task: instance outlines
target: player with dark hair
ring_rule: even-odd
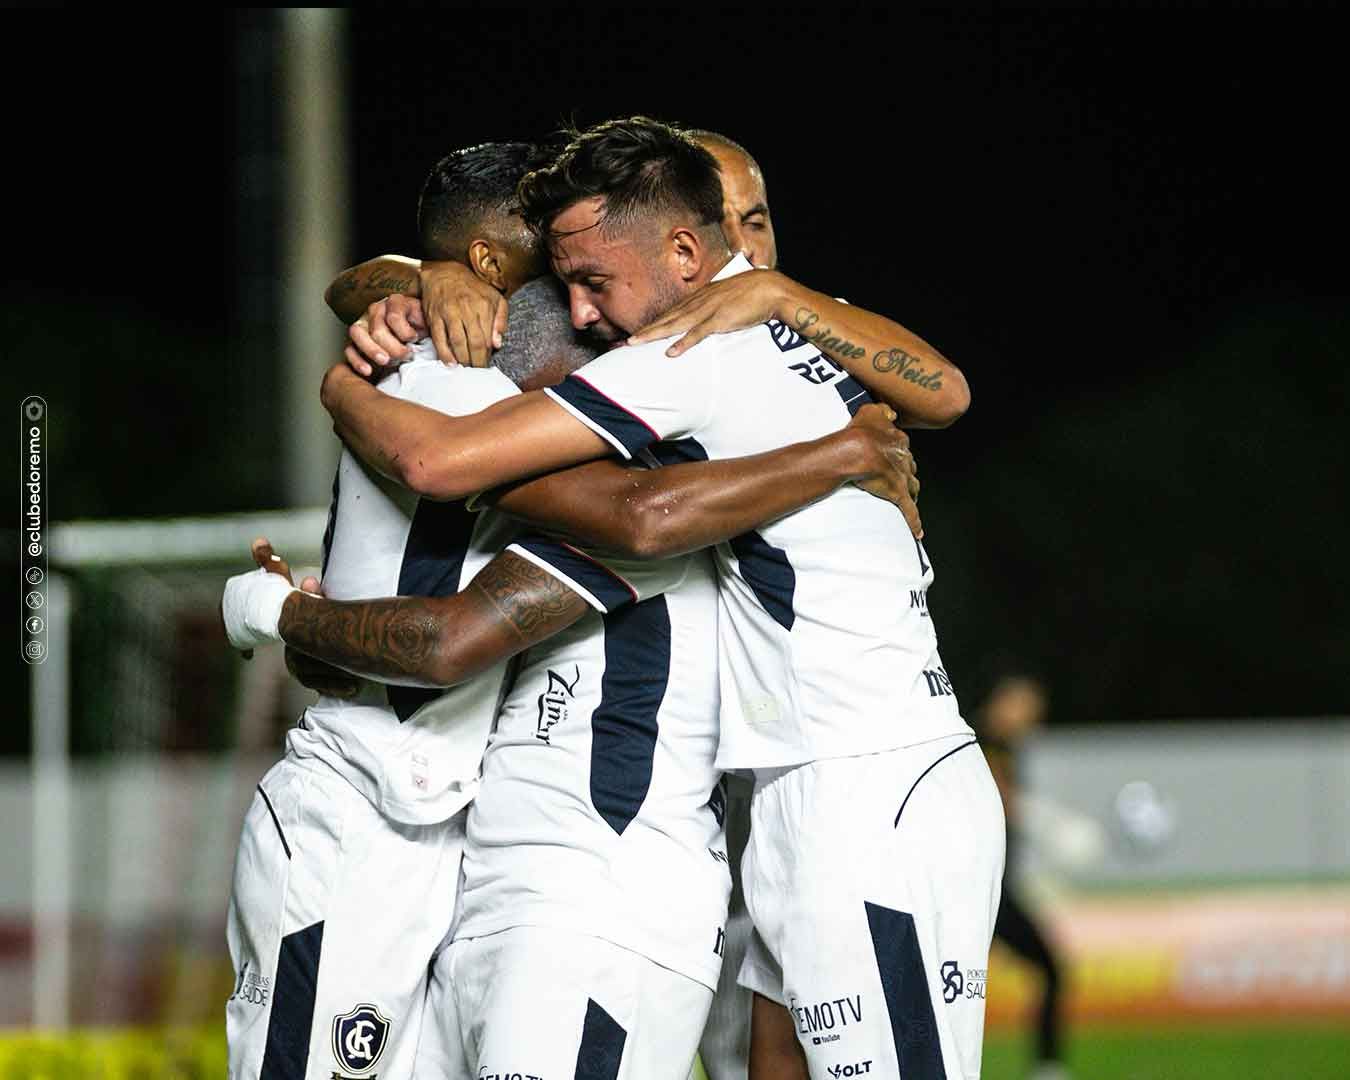
[[[666,757],[670,740],[690,742],[676,791],[664,772],[652,777],[650,797],[631,802],[625,788],[638,777],[610,777],[601,797],[591,790],[593,826],[630,858],[657,859],[662,869],[639,879],[657,888],[662,872],[690,882],[689,918],[709,933],[671,930],[669,942],[639,918],[593,927],[612,951],[644,946],[674,972],[658,989],[690,1003],[673,1038],[697,1036],[718,963],[705,957],[704,940],[725,916],[725,868],[696,873],[720,842],[720,825],[708,808],[714,784],[713,664],[692,659],[713,643],[711,573],[688,558],[642,564],[600,563],[557,541],[524,537],[493,558],[508,538],[501,518],[403,492],[344,452],[325,549],[325,598],[303,597],[276,571],[232,578],[223,601],[228,632],[237,648],[279,639],[371,677],[354,699],[321,698],[288,738],[288,756],[265,778],[241,839],[229,936],[240,979],[278,990],[259,1007],[250,982],[229,1007],[232,1075],[327,1075],[333,1066],[360,1072],[380,1063],[394,1075],[409,1075],[429,960],[448,928],[462,819],[457,812],[476,792],[478,761],[502,684],[502,660],[571,626],[592,606],[601,612],[529,658],[507,700],[479,799],[527,806],[517,789],[542,761],[570,761],[582,730],[598,749],[615,721],[620,733],[637,720],[612,694],[628,676],[607,634],[637,634],[654,619],[667,625],[666,662],[685,673],[683,695],[646,695],[653,735],[648,752]],[[563,518],[579,538],[644,555],[698,548],[820,496],[853,477],[897,499],[908,470],[889,456],[902,445],[874,415],[845,434],[753,460],[634,471],[606,461],[523,484],[499,500],[517,512]],[[542,283],[553,306],[513,303],[512,320],[529,319],[500,353],[526,388],[555,380],[591,355],[578,349],[550,281]],[[455,411],[516,394],[500,371],[443,367],[424,345],[375,393]],[[533,679],[546,681],[540,701],[555,691],[555,675],[575,669],[556,708],[594,713],[593,729],[542,724],[514,748],[504,734],[533,708]],[[467,902],[521,925],[519,892],[532,889],[528,874],[509,873],[469,891]],[[557,848],[578,819],[562,824],[544,814],[508,822],[509,851]],[[510,1031],[465,1039],[476,1059],[513,1044]],[[509,970],[513,958],[498,954],[468,965],[480,975]],[[609,999],[623,984],[592,992],[631,1027],[632,1018]],[[588,1026],[560,1032],[574,1058]],[[665,831],[684,838],[674,847],[639,840]],[[262,546],[254,553],[265,571],[284,570]],[[575,970],[566,984],[536,979],[534,986],[584,987]],[[574,793],[547,774],[538,790]],[[557,760],[530,753],[541,742],[563,753]],[[598,962],[607,947],[593,942],[581,951]],[[634,1035],[634,1052],[652,1052],[652,1039]],[[448,1057],[461,1051],[457,1031],[441,1051]],[[471,680],[445,697],[431,688]],[[617,914],[599,902],[587,917]],[[498,199],[484,215],[509,213]],[[398,592],[398,599],[361,601]]]
[[[726,847],[732,873],[732,890],[724,943],[724,963],[700,1048],[701,1061],[712,1080],[745,1080],[749,1045],[751,995],[735,981],[749,941],[750,929],[740,882],[740,868],[748,827],[751,785],[744,777],[724,776]],[[379,283],[418,295],[425,280],[438,299],[426,305],[428,321],[445,315],[435,306],[445,302],[443,290],[436,289],[439,275],[461,271],[461,265],[438,266],[389,255],[343,272],[329,291],[348,298],[335,309],[341,317],[355,319],[361,310],[355,303],[370,298],[373,312],[354,328],[349,357],[376,337],[385,338],[391,325],[399,326],[399,344],[412,341],[420,334],[422,307],[401,297],[377,298],[358,279],[383,274]],[[739,143],[720,133],[694,129],[687,133],[716,158],[723,191],[722,228],[733,248],[742,251],[755,265],[773,268],[777,261],[776,242],[763,174],[757,162]],[[374,350],[364,358],[378,364]],[[500,290],[509,297],[514,290],[508,287]],[[550,286],[557,286],[556,279],[549,275]],[[480,265],[470,258],[469,266]]]
[[[331,309],[351,330],[352,343],[346,349],[349,364],[360,374],[370,376],[374,367],[402,357],[408,344],[429,330],[442,359],[480,366],[486,364],[492,348],[500,347],[507,300],[514,291],[510,278],[502,279],[493,274],[494,265],[505,261],[491,240],[479,236],[448,257],[430,252],[424,262],[399,255],[378,256],[341,272],[327,290],[326,299]],[[756,160],[737,142],[719,133],[696,128],[687,134],[712,154],[718,165],[723,194],[722,226],[732,250],[744,253],[754,266],[772,269],[777,265],[776,241],[763,175]],[[539,273],[547,272],[547,254],[535,243],[532,249],[539,260]],[[486,325],[488,332],[471,333]],[[409,298],[420,298],[421,304],[410,303]]]
[[[756,993],[751,1076],[826,1076],[866,1064],[879,1074],[978,1075],[983,1019],[982,999],[945,998],[945,971],[985,968],[1003,861],[1003,824],[998,795],[942,667],[926,599],[933,568],[921,543],[906,557],[896,541],[909,533],[893,510],[843,489],[783,519],[718,545],[722,705],[718,766],[756,771],[745,887],[758,935],[741,977]],[[680,132],[641,117],[601,125],[577,136],[554,165],[526,176],[520,189],[523,214],[547,238],[553,270],[568,286],[573,325],[620,345],[658,315],[656,328],[695,318],[681,342],[649,341],[606,353],[552,390],[527,394],[469,417],[450,418],[382,398],[344,364],[330,370],[322,392],[339,432],[364,456],[421,492],[448,499],[551,468],[617,453],[628,458],[660,445],[675,446],[686,459],[717,460],[840,429],[874,391],[912,422],[943,426],[964,412],[969,394],[957,368],[901,325],[836,301],[731,255],[707,191],[718,174],[715,159]]]

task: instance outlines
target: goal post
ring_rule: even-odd
[[[193,1001],[162,987],[141,996],[147,1008],[118,1006],[110,1016],[81,988],[97,982],[116,998],[120,987],[142,987],[166,978],[175,991],[219,981],[211,963],[224,957],[223,918],[239,810],[259,775],[281,753],[281,733],[305,704],[305,692],[286,681],[279,650],[261,650],[252,664],[233,654],[218,627],[218,605],[224,579],[249,567],[251,540],[265,535],[299,575],[317,571],[328,514],[327,507],[239,515],[60,523],[50,528],[47,594],[47,654],[34,668],[31,690],[32,749],[27,778],[16,768],[13,782],[27,786],[31,805],[30,853],[31,1003],[5,1019],[52,1031],[76,1025],[194,1023],[218,1015],[221,998]],[[7,897],[11,909],[23,898]]]

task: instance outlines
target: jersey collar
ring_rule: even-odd
[[[717,281],[754,269],[744,254],[736,253],[711,280]]]

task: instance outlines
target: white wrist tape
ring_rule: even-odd
[[[282,576],[259,568],[253,571],[228,578],[222,601],[222,612],[229,641],[238,650],[250,649],[260,645],[282,641],[278,629],[282,609],[287,597],[297,589]]]

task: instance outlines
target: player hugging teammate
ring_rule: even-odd
[[[719,980],[730,879],[722,825],[721,770],[753,776],[749,840],[740,876],[754,929],[739,979],[753,994],[752,1076],[978,1076],[983,1001],[944,1001],[943,964],[984,968],[1003,864],[999,797],[945,677],[925,596],[934,576],[912,503],[912,458],[891,421],[942,427],[965,409],[965,380],[949,361],[897,323],[815,292],[735,254],[769,218],[737,185],[735,145],[637,117],[584,131],[542,167],[489,169],[492,147],[471,148],[422,201],[426,220],[444,189],[470,192],[447,230],[423,221],[424,254],[460,264],[409,269],[428,302],[381,305],[352,338],[372,354],[397,355],[430,324],[441,349],[467,363],[446,368],[428,345],[375,386],[344,364],[329,372],[322,395],[344,442],[321,597],[301,593],[264,548],[258,570],[228,583],[223,610],[232,642],[241,649],[276,640],[361,677],[351,698],[323,697],[303,718],[245,822],[231,909],[231,955],[274,982],[268,1006],[230,1005],[231,1076],[524,1076],[684,1080]],[[846,1004],[829,1030],[804,1023],[836,999]],[[508,380],[503,361],[522,348],[535,360]],[[612,347],[588,363],[576,335]],[[476,514],[463,502],[483,491],[493,506]],[[559,282],[534,282],[545,256]],[[523,653],[509,679],[502,662]]]

